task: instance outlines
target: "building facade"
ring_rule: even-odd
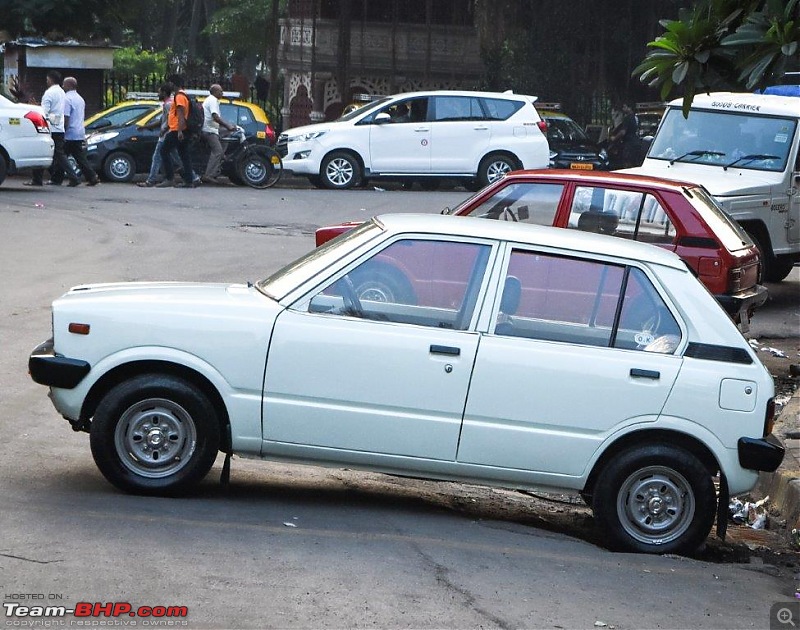
[[[469,89],[477,86],[483,70],[479,52],[478,38],[469,0],[290,0],[287,18],[281,21],[279,65],[284,73],[284,127],[288,128],[337,118],[348,104],[377,96],[427,89]]]

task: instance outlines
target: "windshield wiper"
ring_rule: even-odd
[[[767,154],[750,154],[741,157],[728,164],[723,167],[725,171],[730,167],[735,165],[740,162],[744,161],[751,162],[757,160],[764,160],[781,159],[780,156],[771,155]]]
[[[669,161],[671,166],[676,162],[681,160],[686,157],[690,156],[700,158],[698,157],[709,156],[721,157],[725,155],[725,153],[721,152],[706,150],[694,150],[696,151],[691,151]]]

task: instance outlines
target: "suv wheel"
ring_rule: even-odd
[[[325,158],[322,164],[320,176],[322,182],[326,188],[333,189],[348,189],[352,188],[358,184],[362,178],[361,167],[359,162],[355,156],[350,153],[342,151],[338,151],[331,154]]]
[[[478,171],[477,178],[482,188],[496,181],[506,175],[506,174],[519,168],[516,159],[507,154],[499,153],[494,153],[485,157],[481,162]]]

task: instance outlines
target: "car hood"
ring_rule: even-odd
[[[764,195],[767,190],[771,190],[765,173],[760,171],[751,175],[747,171],[732,169],[725,170],[720,166],[688,165],[677,162],[671,166],[669,161],[659,160],[648,160],[640,167],[625,169],[618,172],[650,176],[656,176],[686,182],[700,182],[709,192],[713,197],[721,197],[755,195]]]
[[[551,149],[560,153],[583,154],[588,154],[597,155],[599,151],[598,146],[590,142],[584,142],[576,143],[555,141],[548,139],[548,143]]]

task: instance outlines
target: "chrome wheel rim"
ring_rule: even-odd
[[[658,545],[668,543],[678,538],[686,532],[691,524],[695,511],[695,498],[690,485],[684,477],[673,469],[661,466],[650,466],[638,470],[629,476],[622,485],[617,496],[617,513],[623,529],[636,540],[645,544]]]
[[[197,433],[195,424],[190,414],[180,405],[173,401],[159,398],[152,398],[137,403],[128,408],[121,416],[115,431],[115,448],[122,464],[129,470],[137,475],[149,478],[162,478],[176,473],[188,464],[197,447]]]
[[[131,164],[127,159],[118,157],[112,160],[109,166],[109,171],[115,179],[125,179],[131,174]]]
[[[387,287],[384,284],[375,282],[367,282],[360,286],[357,291],[360,300],[379,302],[395,302],[396,300],[393,292]]]
[[[352,163],[348,160],[344,158],[337,158],[330,161],[326,168],[326,176],[330,182],[337,186],[344,186],[350,183],[354,175],[354,168]]]
[[[246,163],[245,170],[245,176],[249,182],[256,184],[262,183],[267,178],[267,166],[262,160],[251,160]]]
[[[487,170],[487,179],[489,183],[492,183],[503,177],[512,170],[511,164],[504,160],[497,160],[490,164]]]

